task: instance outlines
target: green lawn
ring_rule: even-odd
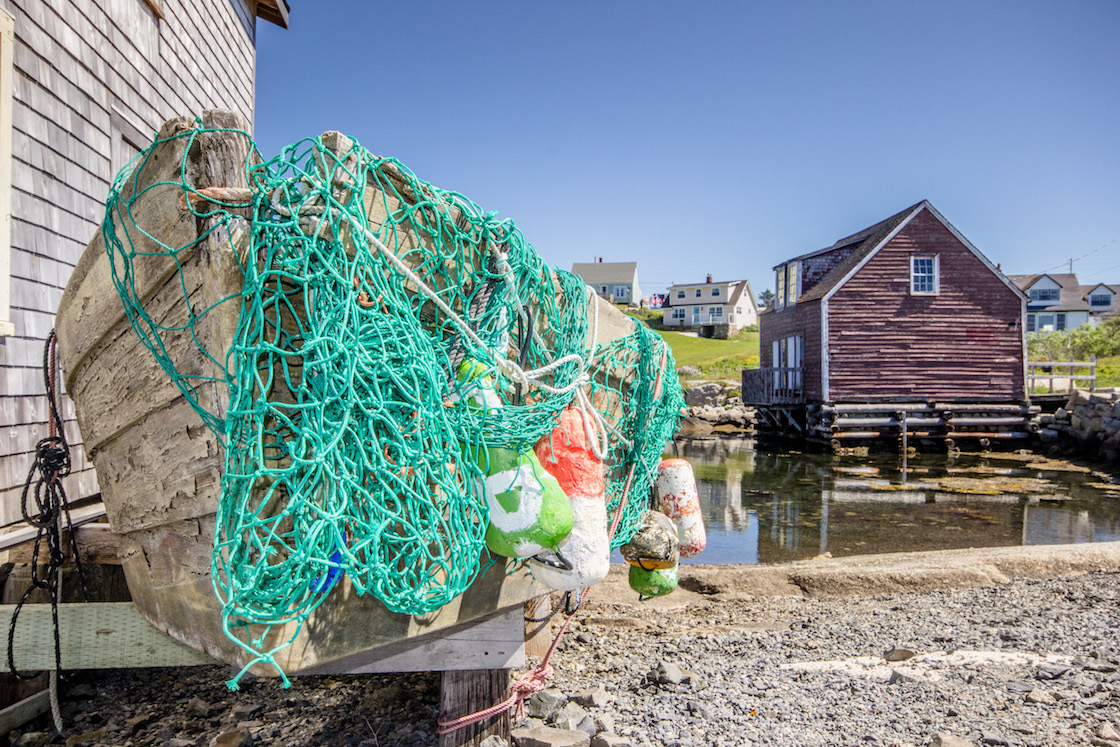
[[[686,377],[696,379],[738,379],[742,368],[757,368],[759,364],[759,333],[755,331],[743,331],[736,338],[725,340],[700,338],[662,329],[662,314],[661,310],[644,310],[630,315],[644,322],[664,338],[671,348],[678,370],[685,366],[697,369],[698,373]]]

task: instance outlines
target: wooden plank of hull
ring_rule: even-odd
[[[210,576],[215,517],[219,497],[222,456],[218,442],[133,333],[117,296],[100,230],[78,264],[61,302],[58,317],[60,357],[99,479],[111,527],[120,534],[121,560],[136,607],[155,626],[199,651],[239,666],[252,658],[226,637]],[[402,640],[449,629],[474,619],[514,609],[519,615],[524,601],[541,593],[524,570],[507,576],[499,564],[453,602],[422,618],[392,613],[370,595],[359,597],[345,579],[308,621],[294,644],[277,653],[277,663],[289,674],[318,667],[345,667],[348,659]],[[241,291],[242,277],[226,235],[177,206],[180,190],[166,186],[146,192],[131,206],[138,223],[169,246],[188,245],[207,233],[184,262],[183,280],[193,306],[200,310]],[[246,137],[230,133],[202,136],[199,151],[184,160],[183,138],[165,143],[154,149],[140,183],[168,179],[183,162],[192,186],[242,186],[248,152]],[[134,283],[148,313],[169,326],[188,317],[176,264],[156,257],[137,262]],[[234,337],[240,305],[228,302],[211,310],[195,330],[206,350],[224,352]],[[600,347],[634,330],[634,321],[592,293],[589,312],[598,319],[595,338]],[[168,349],[181,372],[212,377],[218,372],[193,347],[188,335],[168,337]],[[195,391],[201,404],[212,412],[224,412],[227,394],[223,384],[208,384]],[[206,112],[202,126],[246,129],[246,122],[227,113]],[[159,139],[189,130],[194,120],[180,119],[165,123]],[[382,201],[367,195],[372,220],[384,220]],[[282,625],[273,631],[272,643],[290,639],[295,627]],[[405,236],[401,245],[406,250],[419,247],[424,237]],[[155,249],[148,238],[133,237],[141,249]],[[258,675],[276,674],[270,667],[257,666]],[[617,411],[618,403],[603,401],[595,404]]]

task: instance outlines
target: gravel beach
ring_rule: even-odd
[[[579,611],[553,659],[552,689],[534,697],[516,733],[527,746],[545,725],[596,734],[594,744],[617,747],[621,745],[1095,745],[1120,746],[1120,574],[1114,569],[1048,578],[1016,577],[964,588],[939,588],[826,598],[720,590],[718,585],[689,584],[694,588],[641,607],[616,582],[596,591]],[[227,668],[89,672],[70,675],[62,685],[65,732],[55,735],[46,715],[9,737],[12,744],[213,746],[217,745],[435,745],[439,704],[438,674],[296,678],[288,691],[272,680],[247,680],[239,693],[226,690]]]

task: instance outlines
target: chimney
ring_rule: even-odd
[[[707,285],[712,283],[712,276],[713,275],[709,274],[706,277],[706,281]]]
[[[598,262],[601,263],[602,263],[603,259],[601,256],[598,258]]]

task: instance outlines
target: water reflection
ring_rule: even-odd
[[[753,440],[744,439],[681,440],[672,448],[693,463],[709,538],[706,552],[687,563],[771,563],[804,559],[826,552],[838,556],[898,551],[1106,541],[1120,539],[1120,486],[1103,485],[1105,477],[1031,455],[1006,454],[910,457],[904,473],[901,459],[887,455],[851,456],[760,451]]]

